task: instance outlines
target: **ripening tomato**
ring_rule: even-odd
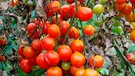
[[[36,54],[34,50],[29,46],[25,46],[23,50],[23,53],[24,57],[28,58],[32,58],[36,56]]]
[[[51,1],[48,6],[49,11],[50,11],[54,13],[60,12],[60,6],[61,6],[59,1]]]
[[[68,34],[69,38],[71,38],[78,39],[80,36],[80,30],[77,28],[73,26],[74,27],[72,27],[69,29]]]
[[[92,56],[88,58],[88,62],[91,67],[97,68],[101,68],[103,66],[104,62],[104,58],[102,56],[98,55],[94,56],[95,57]]]
[[[116,0],[116,4],[121,4],[126,3],[126,0]]]
[[[130,53],[126,54],[126,59],[131,63],[133,63],[135,61],[135,57],[133,53]]]
[[[38,55],[36,59],[36,62],[38,66],[42,69],[46,69],[50,67],[49,63],[45,60],[45,53],[42,53]]]
[[[74,0],[67,0],[67,3],[71,4],[72,2],[73,4]]]
[[[83,76],[99,76],[97,71],[89,68],[88,68],[84,71]]]
[[[52,23],[55,24],[57,23],[57,21],[56,16],[53,16],[52,19]],[[60,21],[64,21],[63,20],[61,17],[61,15],[58,15],[58,20],[58,24],[62,22]]]
[[[84,65],[86,61],[86,59],[84,55],[82,53],[78,52],[74,52],[71,56],[70,61],[72,65],[79,68],[80,67]]]
[[[29,61],[28,59],[23,59],[20,63],[20,67],[23,72],[28,73],[32,71],[32,66]]]
[[[83,76],[85,69],[84,68],[80,68],[75,72],[75,76]]]
[[[119,11],[125,15],[129,15],[132,11],[132,5],[130,3],[126,3],[125,8],[123,10]]]
[[[37,65],[36,60],[36,56],[32,58],[30,58],[28,59],[31,65],[33,66]]]
[[[35,29],[35,30],[32,34],[28,34],[30,35],[30,38],[34,39],[38,39],[40,37],[40,33],[39,29]]]
[[[50,26],[50,22],[48,21],[47,21],[43,23],[43,21],[40,21],[40,26],[42,30],[42,34],[47,34],[49,32],[47,31]]]
[[[36,29],[36,24],[34,23],[29,23],[26,28],[26,29],[30,35],[33,34]]]
[[[23,45],[19,45],[18,48],[18,54],[22,56],[23,57],[24,57],[23,52],[24,45],[23,47]]]
[[[41,50],[42,49],[41,42],[39,39],[36,39],[32,41],[31,46],[35,51],[37,50]]]
[[[46,74],[45,76],[62,76],[62,69],[57,66],[53,67],[51,67],[47,69]]]
[[[78,68],[72,65],[70,68],[70,73],[74,76],[77,70],[82,69],[86,69],[84,68],[86,67],[82,66]]]
[[[60,60],[60,57],[58,53],[52,50],[50,50],[45,53],[45,57],[46,61],[50,64],[48,65],[54,66],[58,64]]]
[[[69,7],[69,14],[73,17],[76,11],[76,8],[75,3],[72,3]],[[78,8],[82,6],[80,5],[82,4],[78,3]],[[77,12],[75,17],[78,17],[78,10]]]
[[[84,25],[83,31],[85,35],[90,36],[94,34],[95,28],[91,25],[86,25],[85,27]]]
[[[64,70],[69,70],[71,65],[70,62],[62,62],[61,64],[61,68]]]
[[[48,33],[50,37],[57,38],[60,36],[60,29],[58,25],[54,24],[52,24],[48,29]]]
[[[62,21],[59,25],[61,33],[61,35],[65,36],[67,32],[69,27],[70,27],[70,25],[68,21]]]
[[[93,13],[91,9],[87,7],[81,7],[78,9],[78,13],[77,17],[82,21],[87,21],[91,19],[93,15]]]
[[[63,5],[61,8],[60,15],[62,19],[66,19],[71,17],[71,15],[69,13],[69,6],[67,5]]]
[[[43,49],[46,50],[53,50],[53,49],[55,45],[55,43],[54,38],[53,38],[49,36],[46,36],[42,38],[41,43]]]
[[[83,52],[84,48],[84,45],[82,41],[77,39],[73,41],[72,42],[70,46],[70,47],[73,52],[78,51],[79,52]]]
[[[68,45],[62,45],[58,47],[57,50],[58,53],[60,57],[61,61],[66,61],[70,60],[71,54],[72,56],[72,51]]]

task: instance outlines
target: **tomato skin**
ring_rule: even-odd
[[[74,76],[77,70],[82,69],[86,69],[84,68],[86,67],[82,66],[78,68],[72,65],[70,68],[70,73]]]
[[[91,9],[87,7],[81,7],[78,9],[78,13],[77,17],[82,21],[87,21],[91,19],[93,15],[93,13]]]
[[[83,31],[85,35],[90,36],[94,34],[95,28],[91,25],[86,25],[85,27],[84,25]]]
[[[70,38],[78,39],[80,36],[80,31],[77,27],[76,29],[74,26],[70,28],[68,32],[69,39]]]
[[[132,5],[130,3],[126,3],[125,8],[122,10],[120,11],[125,15],[129,15],[132,11]]]
[[[135,57],[133,53],[130,53],[126,54],[126,59],[131,63],[133,63],[135,61]]]
[[[68,0],[66,1],[70,4],[74,2],[74,0]]]
[[[52,24],[48,29],[48,33],[50,37],[57,38],[59,35],[60,37],[60,29],[58,25],[54,24]]]
[[[60,57],[61,61],[66,61],[70,60],[71,54],[72,56],[72,51],[68,45],[62,45],[58,47],[57,50],[58,53]]]
[[[75,3],[72,3],[69,7],[69,14],[73,17],[76,11],[76,8]],[[80,2],[79,4],[78,2],[78,8],[82,7],[81,6]],[[77,12],[75,17],[78,17],[78,10]]]
[[[80,2],[84,2],[86,0],[77,0]]]
[[[20,67],[23,72],[28,73],[32,71],[32,66],[29,61],[28,59],[23,59],[20,63]]]
[[[62,19],[70,18],[71,17],[69,13],[69,6],[67,5],[63,5],[61,8],[60,14]]]
[[[35,32],[34,30],[32,34],[28,34],[30,35],[30,38],[34,39],[38,39],[40,37],[40,33],[39,29],[35,29]]]
[[[135,41],[135,31],[134,29],[131,33],[130,31],[130,39],[133,41]]]
[[[6,60],[5,59],[5,57],[0,55],[0,61]]]
[[[48,7],[49,11],[52,11],[50,12],[54,13],[60,12],[60,6],[61,6],[59,1],[53,1],[49,3]]]
[[[25,46],[23,50],[23,53],[24,57],[28,58],[32,58],[36,56],[36,54],[34,50],[30,47],[29,46]]]
[[[60,60],[60,57],[57,52],[53,51],[54,50],[50,50],[45,53],[45,57],[46,61],[50,64],[48,65],[54,66],[58,64]]]
[[[70,47],[73,52],[77,51],[81,53],[81,51],[82,53],[84,49],[84,45],[82,41],[77,39],[75,40],[71,43]]]
[[[98,72],[95,70],[88,68],[84,71],[83,76],[98,76]]]
[[[67,32],[69,27],[70,27],[70,25],[68,21],[62,21],[59,25],[62,37],[63,36],[65,36]]]
[[[38,66],[42,69],[46,69],[50,67],[49,63],[47,61],[46,63],[45,57],[45,53],[42,53],[38,55],[36,59],[36,62]]]
[[[55,45],[55,43],[54,38],[53,38],[49,36],[46,36],[42,38],[41,43],[43,49],[46,50],[53,50],[53,49]]]
[[[61,68],[64,70],[69,70],[71,65],[70,62],[62,62],[61,64]]]
[[[35,51],[40,50],[42,49],[41,42],[40,40],[36,39],[32,41],[31,46]]]
[[[32,21],[37,25],[38,25],[40,21],[39,22],[37,18],[36,18]]]
[[[121,4],[126,3],[126,0],[116,0],[116,4]]]
[[[71,56],[70,61],[72,65],[78,68],[84,65],[86,61],[86,59],[84,55],[82,53],[78,52],[74,52]]]
[[[60,68],[56,66],[57,67],[52,67],[48,68],[45,76],[62,76],[62,72],[61,68]]]
[[[60,21],[63,21],[63,18],[62,20],[61,15],[58,15],[58,24],[62,22]],[[56,16],[53,16],[52,21],[53,24],[56,24]]]
[[[44,22],[44,24],[41,20],[40,25],[40,26],[42,30],[42,34],[47,34],[49,32],[47,31],[50,26],[50,22],[48,21]]]
[[[103,66],[104,62],[104,58],[102,56],[98,55],[94,56],[95,57],[92,56],[88,58],[88,62],[91,67],[97,68],[101,68]]]
[[[37,65],[36,60],[36,55],[35,57],[28,59],[31,65],[33,66]]]
[[[80,68],[75,72],[75,76],[83,76],[85,69],[84,68]]]
[[[23,57],[24,57],[23,52],[24,45],[23,47],[23,45],[19,45],[18,48],[18,54],[22,56]]]
[[[30,35],[34,33],[34,30],[36,30],[36,24],[34,23],[29,23],[26,28],[26,29]]]

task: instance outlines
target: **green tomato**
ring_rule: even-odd
[[[120,34],[124,31],[123,30],[121,26],[116,27],[112,28],[112,32],[119,34]]]
[[[94,23],[95,25],[99,27],[99,26],[103,24],[103,20],[101,19],[97,20],[95,20]]]
[[[61,66],[63,70],[69,70],[71,65],[70,62],[62,62]]]
[[[114,26],[116,27],[120,26],[120,21],[116,19],[113,21],[115,21]]]
[[[34,5],[34,2],[30,0],[27,2],[27,3],[29,7]]]
[[[94,6],[93,11],[95,14],[99,14],[103,13],[104,9],[104,7],[100,4],[98,4]]]
[[[106,0],[100,0],[100,4],[105,5],[106,4]]]

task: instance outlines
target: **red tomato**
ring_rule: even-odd
[[[68,34],[69,38],[73,38],[78,39],[80,36],[80,31],[77,27],[76,29],[74,26],[70,28],[68,32]]]
[[[23,53],[24,57],[28,58],[32,58],[36,56],[36,54],[34,50],[30,47],[29,46],[25,46],[23,50]]]
[[[82,21],[87,21],[91,19],[93,15],[93,13],[91,9],[87,7],[81,7],[78,9],[78,13],[77,17]]]
[[[40,37],[40,33],[39,29],[35,29],[37,30],[35,31],[31,34],[29,34],[30,36],[30,38],[34,39],[38,39]]]
[[[35,57],[28,59],[31,65],[35,66],[36,64],[37,66],[36,59],[36,55]]]
[[[42,34],[47,34],[48,33],[47,29],[48,31],[48,27],[50,27],[50,22],[48,21],[44,22],[45,23],[41,22],[40,21],[40,26],[42,29]]]
[[[36,24],[34,23],[29,23],[26,28],[26,29],[30,35],[33,34],[36,29]]]
[[[126,59],[131,63],[133,63],[135,61],[135,57],[133,53],[130,53],[126,54]]]
[[[74,15],[76,11],[76,8],[75,3],[72,3],[69,7],[69,13],[71,16],[75,16]],[[78,2],[78,8],[82,7],[81,6]],[[75,17],[78,17],[78,10],[77,12]]]
[[[23,59],[20,63],[20,67],[23,72],[28,73],[32,71],[32,66],[29,61],[28,59]]]
[[[79,52],[83,52],[84,48],[83,42],[82,41],[77,39],[78,40],[75,40],[71,43],[70,48],[71,48],[73,52],[78,51]]]
[[[66,1],[70,4],[74,2],[74,0],[68,0]]]
[[[60,29],[58,25],[54,24],[52,24],[48,29],[48,33],[50,37],[57,38],[60,36]]]
[[[46,63],[45,57],[45,53],[42,53],[38,55],[36,59],[36,62],[38,66],[42,69],[46,69],[50,67],[49,63],[47,61]]]
[[[33,22],[37,25],[38,25],[40,21],[39,22],[37,18],[35,18]]]
[[[60,21],[63,21],[63,18],[62,20],[61,15],[58,15],[58,24],[62,22]],[[52,19],[52,23],[55,24],[56,24],[56,16],[53,16]]]
[[[71,17],[69,13],[69,6],[67,5],[63,5],[61,8],[60,14],[62,19],[70,18]]]
[[[51,1],[48,6],[49,11],[50,11],[54,13],[60,12],[60,6],[61,6],[59,1]]]
[[[32,41],[31,46],[35,51],[40,50],[42,49],[41,42],[39,39],[36,39]]]
[[[61,33],[61,35],[65,36],[67,32],[69,27],[70,27],[70,25],[68,21],[62,21],[59,25]]]
[[[45,53],[45,57],[46,61],[50,64],[48,65],[54,66],[58,64],[60,60],[60,57],[57,52],[56,52],[52,50],[48,51]]]
[[[46,36],[42,38],[41,43],[43,49],[46,50],[53,50],[54,49],[55,43],[54,38],[51,38],[50,36]]]
[[[80,2],[84,2],[86,0],[77,0]]]
[[[72,56],[72,51],[69,46],[65,45],[62,45],[58,47],[57,50],[58,53],[60,57],[61,61],[66,61],[70,60],[71,54]]]
[[[24,57],[23,52],[24,45],[23,47],[23,45],[19,45],[18,47],[18,51],[19,55],[22,55],[20,56]]]

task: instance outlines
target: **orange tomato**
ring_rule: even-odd
[[[78,51],[79,52],[83,52],[84,48],[84,45],[82,41],[78,39],[77,39],[73,41],[72,42],[70,46],[70,48],[71,48],[73,52]]]
[[[130,39],[133,41],[135,41],[135,30],[133,30],[130,34]]]
[[[86,25],[85,27],[84,25],[83,31],[85,35],[90,36],[94,34],[95,28],[91,25]]]
[[[77,28],[75,28],[74,26],[70,28],[68,32],[69,39],[70,38],[75,38],[75,39],[79,38],[80,34],[80,30]]]
[[[121,4],[126,3],[126,0],[116,0],[116,4]]]
[[[126,5],[126,3],[122,3],[124,4],[116,4],[115,8],[120,11],[124,9]]]
[[[85,69],[84,68],[80,68],[75,72],[75,76],[83,76]]]
[[[86,67],[82,66],[79,68],[76,67],[72,65],[70,68],[70,73],[74,76],[77,70],[80,69],[84,69]]]
[[[56,66],[57,67],[52,67],[48,68],[46,72],[46,76],[62,76],[62,72],[61,68],[60,68]]]
[[[98,72],[95,70],[88,68],[84,71],[83,76],[98,76]]]
[[[125,15],[129,15],[132,11],[132,5],[130,3],[126,3],[126,5],[124,9],[119,12],[121,12]]]
[[[89,57],[88,62],[91,67],[97,68],[101,68],[103,66],[104,62],[104,58],[102,56],[98,55],[94,56],[93,58],[93,56]]]
[[[84,55],[82,53],[78,52],[74,52],[71,56],[70,61],[72,65],[78,68],[84,65],[86,61],[86,59]]]

